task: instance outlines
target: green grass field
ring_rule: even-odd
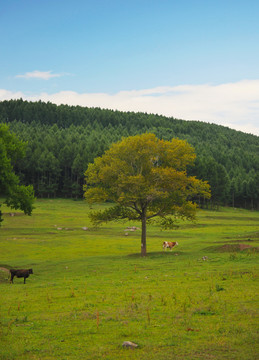
[[[140,229],[125,236],[125,228],[139,223],[109,223],[98,229],[92,228],[87,216],[89,209],[85,202],[71,200],[37,200],[31,218],[15,211],[15,216],[9,216],[10,210],[4,207],[4,221],[0,230],[0,268],[33,268],[34,274],[29,277],[24,286],[23,279],[14,278],[14,284],[9,284],[7,271],[0,270],[0,360],[47,359],[59,360],[74,359],[156,359],[160,360],[213,359],[259,359],[258,334],[258,257],[259,235],[259,213],[236,209],[222,209],[218,211],[199,211],[196,224],[184,222],[177,230],[161,231],[160,226],[148,225],[147,258],[140,258]],[[163,240],[178,241],[179,246],[172,251],[162,252]],[[128,340],[139,344],[135,350],[122,348],[122,343]],[[84,232],[83,227],[90,228]]]

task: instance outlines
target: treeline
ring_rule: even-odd
[[[166,140],[176,137],[186,140],[195,147],[197,156],[195,168],[189,168],[189,173],[209,182],[212,190],[212,197],[209,204],[214,206],[220,204],[255,209],[259,209],[259,137],[236,131],[222,126],[195,121],[186,121],[157,115],[142,113],[125,112],[63,105],[58,106],[51,103],[35,102],[29,102],[21,100],[0,101],[0,122],[8,124],[11,131],[15,133],[23,140],[28,142],[26,157],[14,165],[16,171],[25,185],[33,184],[37,197],[66,197],[81,198],[83,192],[84,172],[96,156],[101,156],[112,143],[120,140],[121,138],[146,132],[151,132]],[[201,199],[198,200],[204,205],[209,205]]]

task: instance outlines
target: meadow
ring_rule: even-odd
[[[3,207],[4,217],[0,233],[0,360],[10,360],[125,359],[189,360],[204,359],[252,360],[259,358],[258,335],[258,262],[259,236],[259,213],[240,209],[221,208],[217,211],[201,210],[197,213],[197,223],[181,222],[176,230],[162,231],[158,225],[149,225],[147,229],[147,258],[140,257],[140,230],[124,232],[127,227],[141,225],[131,222],[110,222],[99,228],[93,228],[88,219],[89,208],[86,202],[60,199],[52,200],[36,200],[34,213],[30,217]],[[33,268],[33,273],[23,285],[23,279],[14,278],[14,284],[10,284],[6,270],[12,268]],[[172,251],[162,251],[163,240],[177,241],[180,245]],[[131,341],[139,345],[136,349],[122,348],[123,341]]]

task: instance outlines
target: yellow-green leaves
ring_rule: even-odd
[[[104,189],[96,187],[97,188],[89,188],[85,187],[85,198],[86,198],[88,203],[90,204],[97,203],[105,202],[108,198],[107,194]]]
[[[166,141],[156,138],[154,134],[143,134],[126,138],[112,146],[103,156],[95,159],[94,164],[89,165],[88,169],[85,174],[88,186],[85,193],[86,200],[91,203],[103,201],[108,199],[118,203],[124,206],[134,206],[141,210],[145,207],[152,209],[153,205],[157,208],[159,202],[161,202],[160,206],[165,206],[172,209],[182,204],[184,199],[198,194],[209,197],[209,186],[204,182],[193,177],[188,177],[186,173],[187,165],[193,164],[195,157],[194,149],[185,141],[177,139]]]

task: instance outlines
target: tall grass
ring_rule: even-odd
[[[258,273],[259,213],[242,210],[222,209],[216,212],[200,210],[197,223],[182,223],[177,230],[163,231],[156,225],[148,226],[148,257],[140,258],[140,231],[130,232],[125,236],[125,226],[140,225],[136,223],[109,223],[98,229],[92,227],[88,219],[89,208],[84,202],[68,200],[38,200],[33,214],[30,218],[17,211],[16,216],[10,216],[6,207],[3,226],[0,230],[0,267],[33,268],[34,274],[29,277],[24,286],[23,279],[14,278],[14,284],[9,284],[6,271],[0,271],[0,359],[12,360],[43,359],[223,359],[255,359],[259,358],[257,317],[258,301]],[[162,252],[162,243],[165,239],[178,241],[179,246],[172,251]],[[127,340],[139,344],[135,350],[122,348],[122,343]],[[243,250],[241,245],[250,245]]]

